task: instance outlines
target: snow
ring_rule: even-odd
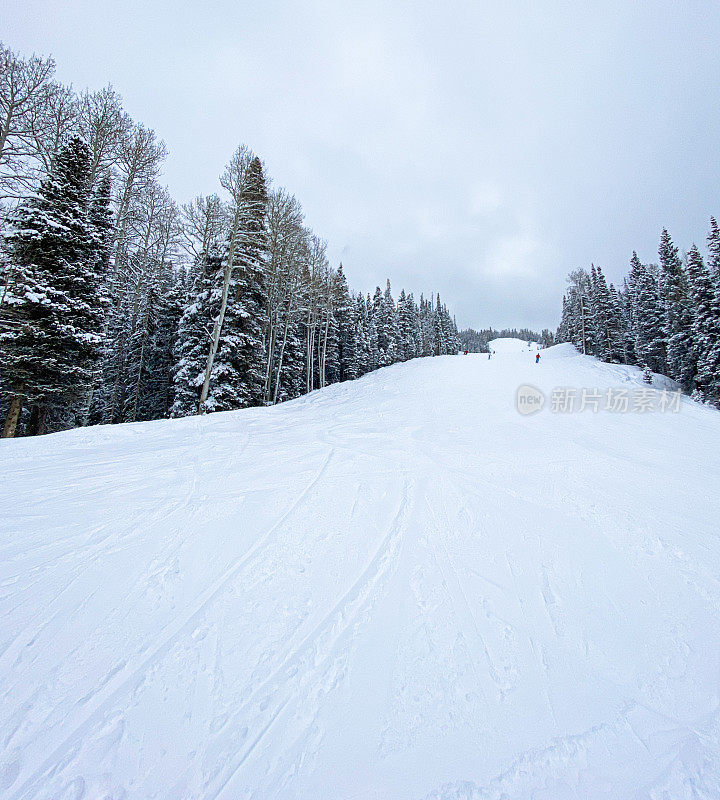
[[[491,351],[500,354],[515,354],[521,352],[525,352],[529,350],[535,351],[540,349],[540,345],[535,342],[528,343],[528,341],[515,338],[497,338],[488,343]]]
[[[362,800],[713,798],[720,797],[720,493],[720,416],[684,398],[678,413],[554,413],[518,414],[514,406],[517,386],[530,383],[549,397],[554,387],[641,388],[640,371],[600,363],[563,345],[543,351],[495,343],[496,355],[445,356],[399,364],[280,406],[153,423],[86,429],[40,438],[1,442],[3,530],[0,566],[0,794],[4,800],[104,798],[250,798]]]

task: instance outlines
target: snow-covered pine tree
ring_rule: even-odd
[[[711,216],[710,221],[710,229],[707,239],[708,250],[709,252],[707,265],[716,287],[716,291],[720,292],[720,228],[715,218]]]
[[[103,297],[94,259],[93,234],[88,217],[90,195],[88,181],[90,163],[88,146],[78,137],[73,137],[58,153],[48,176],[41,184],[36,195],[19,206],[12,218],[12,225],[7,241],[11,265],[11,283],[5,296],[0,344],[0,359],[3,385],[11,398],[3,436],[15,436],[22,403],[35,406],[32,434],[45,432],[52,411],[81,416],[100,353],[103,323]]]
[[[592,263],[590,273],[590,312],[593,334],[590,352],[602,360],[609,361],[612,356],[612,344],[610,332],[611,323],[610,318],[610,304],[609,291],[601,269]]]
[[[342,381],[358,377],[356,331],[355,306],[348,287],[342,264],[340,264],[333,280],[334,302],[334,313],[337,324],[339,374],[337,379]]]
[[[156,419],[166,417],[172,404],[172,390],[173,354],[182,306],[182,295],[178,278],[171,264],[160,263],[156,267],[140,300],[136,322],[128,340],[126,364],[126,390],[123,397],[122,420],[128,422]]]
[[[567,299],[567,295],[563,295],[562,302],[561,319],[555,335],[555,338],[558,343],[570,342],[569,321],[569,305]]]
[[[186,299],[184,270],[179,270],[170,266],[166,271],[165,278],[160,287],[161,293],[157,311],[155,335],[148,365],[146,384],[147,390],[146,399],[142,406],[142,419],[158,419],[168,417],[174,402],[174,384],[175,352],[179,328],[179,322],[185,306]]]
[[[378,286],[373,298],[368,294],[366,300],[366,304],[368,324],[367,330],[368,344],[368,371],[372,371],[381,366],[380,335],[378,328],[379,307],[380,299],[380,290]],[[377,311],[376,308],[376,299],[377,301]]]
[[[203,412],[237,409],[262,403],[265,377],[265,343],[263,333],[263,324],[267,299],[263,269],[267,256],[266,216],[268,199],[262,165],[258,157],[253,157],[246,170],[240,198],[240,226],[239,237],[234,248],[229,241],[224,256],[225,261],[231,258],[227,305],[220,330],[217,351],[213,360],[210,376],[208,396],[202,407]]]
[[[628,279],[629,298],[632,308],[632,327],[635,351],[639,363],[646,365],[654,372],[665,374],[666,369],[666,357],[664,340],[663,313],[659,287],[655,269],[652,265],[642,264],[635,252],[632,253],[630,275]]]
[[[397,304],[398,329],[399,339],[398,354],[399,360],[404,361],[408,360],[414,357],[413,322],[412,315],[412,308],[405,293],[404,289],[402,289]]]
[[[693,300],[694,310],[693,327],[694,341],[697,357],[697,373],[695,378],[698,391],[704,400],[720,407],[720,302],[709,271],[705,265],[697,248],[694,244],[687,256],[687,272]]]
[[[436,318],[436,325],[439,332],[438,338],[439,344],[439,354],[455,354],[459,348],[456,326],[446,306],[442,304],[438,295],[437,299]]]
[[[387,359],[388,337],[386,329],[386,316],[384,312],[383,293],[378,285],[372,297],[371,306],[371,314],[375,332],[378,357],[376,368],[388,364]]]
[[[381,312],[383,320],[383,327],[385,338],[384,356],[383,365],[390,365],[400,360],[399,343],[399,332],[396,305],[391,290],[390,280],[388,279],[386,283],[386,288],[383,294],[381,305]]]
[[[659,283],[662,308],[663,329],[667,358],[667,375],[679,382],[685,391],[691,391],[695,366],[695,358],[693,344],[692,317],[691,304],[687,292],[686,281],[678,251],[666,229],[662,230],[659,251]]]
[[[425,300],[421,293],[419,311],[421,332],[422,348],[421,352],[424,357],[435,355],[436,343],[435,317],[432,299],[432,294],[430,300]]]
[[[624,351],[626,355],[625,363],[632,364],[638,364],[638,358],[635,350],[634,327],[633,294],[628,278],[623,279],[623,286],[621,290],[617,292],[617,299],[619,303],[620,313],[622,324],[624,347]]]
[[[423,355],[423,349],[420,311],[412,292],[407,297],[407,304],[408,312],[411,322],[411,351],[412,355],[410,357],[415,358]]]
[[[111,283],[113,271],[112,261],[114,250],[114,238],[115,232],[114,215],[112,207],[112,187],[110,173],[106,172],[98,182],[90,202],[89,213],[89,220],[92,238],[92,258],[98,281],[104,318],[102,334],[101,353],[95,365],[91,387],[88,393],[85,410],[81,422],[84,426],[89,423],[95,393],[102,382],[103,364],[107,357],[106,341],[109,321],[111,317],[113,306],[111,291]]]
[[[219,311],[223,263],[219,247],[211,244],[210,252],[198,254],[193,271],[195,276],[179,321],[174,353],[175,361],[173,380],[174,401],[170,413],[173,418],[197,414],[213,322]]]
[[[358,376],[363,375],[370,371],[370,347],[369,318],[367,305],[363,295],[360,292],[355,298],[356,341],[357,369]]]
[[[614,362],[626,364],[629,363],[628,336],[621,299],[612,282],[608,287],[609,307],[609,332],[611,344],[611,357]],[[552,344],[551,340],[544,346],[548,346]]]

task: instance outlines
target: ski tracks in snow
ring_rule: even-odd
[[[425,359],[396,366],[274,408],[15,442],[18,501],[10,497],[0,585],[0,792],[4,800],[147,800],[337,800],[341,798],[460,800],[619,798],[715,800],[720,794],[720,655],[716,645],[720,594],[720,560],[715,521],[719,518],[716,416],[687,402],[678,415],[518,415],[513,406],[516,387],[530,380],[547,393],[555,386],[627,385],[630,368],[601,367],[580,356],[545,358],[539,371],[525,348],[516,356]]]
[[[406,483],[403,488],[401,500],[383,539],[366,568],[313,630],[296,645],[291,645],[282,664],[254,689],[245,706],[233,714],[228,723],[235,730],[242,729],[249,743],[240,749],[239,754],[230,749],[222,771],[211,779],[202,797],[219,798],[227,791],[227,798],[236,798],[242,792],[252,795],[254,786],[242,782],[241,770],[272,726],[284,715],[284,726],[292,728],[292,722],[303,715],[303,706],[309,703],[311,708],[319,708],[325,696],[330,695],[347,668],[348,654],[358,629],[372,612],[373,606],[382,595],[383,585],[395,567],[412,501],[412,487]],[[282,796],[283,785],[301,762],[309,756],[306,745],[296,757],[297,763],[283,763],[285,780],[274,786],[272,796]],[[277,731],[276,742],[287,742],[287,735]],[[304,720],[303,724],[312,729],[313,720]],[[241,726],[238,721],[250,718],[250,723]]]
[[[333,454],[330,449],[316,473],[289,507],[244,554],[229,566],[213,583],[209,585],[193,603],[190,612],[175,619],[158,634],[160,644],[151,644],[149,653],[139,654],[141,660],[137,663],[122,661],[111,669],[96,688],[77,703],[75,713],[65,720],[65,726],[70,724],[72,731],[20,787],[10,797],[14,800],[34,796],[44,783],[57,769],[57,764],[67,764],[68,753],[72,753],[90,730],[104,720],[113,709],[123,705],[117,701],[131,695],[142,681],[143,676],[165,657],[177,641],[192,634],[198,622],[208,608],[222,593],[230,583],[239,580],[243,570],[257,557],[274,532],[299,508],[327,470]]]

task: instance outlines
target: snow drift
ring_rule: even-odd
[[[684,398],[677,413],[592,412],[517,414],[516,387],[530,383],[549,397],[554,387],[641,388],[640,372],[597,362],[562,347],[544,352],[539,366],[525,344],[496,347],[496,356],[449,356],[400,364],[277,407],[172,421],[90,429],[0,444],[3,468],[0,579],[0,795],[11,800],[26,798],[221,798],[451,800],[474,798],[717,798],[720,794],[720,578],[719,415]]]

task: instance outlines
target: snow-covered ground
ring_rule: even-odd
[[[496,355],[449,356],[400,364],[281,406],[165,422],[101,428],[0,443],[2,530],[0,542],[0,796],[4,799],[276,798],[280,800],[663,799],[720,798],[720,414],[683,399],[679,413],[552,413],[549,396],[554,387],[641,389],[638,370],[604,365],[562,346],[536,354],[517,344],[495,346]],[[544,410],[524,417],[515,411],[515,389],[528,382],[548,396]]]

